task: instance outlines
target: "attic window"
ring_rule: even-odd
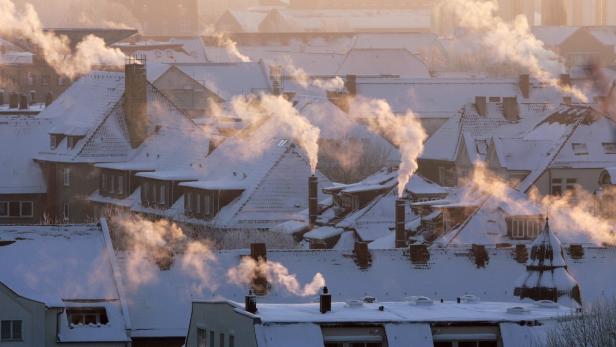
[[[476,147],[477,154],[478,153],[482,155],[486,155],[487,153],[487,146],[488,148],[487,140],[477,140],[475,141]]]
[[[82,308],[71,308],[67,309],[67,316],[70,323],[71,327],[78,325],[100,325],[100,324],[104,325],[109,323],[109,321],[105,308],[101,307],[88,308],[84,307]]]
[[[62,140],[64,136],[65,135],[57,134],[50,134],[50,147],[52,150],[56,149],[59,144]]]
[[[608,142],[606,143],[602,143],[602,148],[603,146],[604,153],[609,154],[616,154],[616,143],[612,142]]]
[[[584,143],[572,143],[572,149],[575,155],[587,155],[588,153],[587,145]]]
[[[76,146],[77,142],[81,139],[81,136],[67,136],[67,147],[68,149],[72,149]]]

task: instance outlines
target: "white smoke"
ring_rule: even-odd
[[[311,296],[316,294],[325,284],[325,280],[321,273],[316,273],[311,282],[301,286],[295,275],[290,273],[286,267],[280,263],[271,260],[265,261],[260,260],[258,261],[248,257],[244,257],[239,265],[228,270],[227,277],[230,282],[240,285],[249,285],[256,279],[258,274],[265,274],[268,282],[280,285],[292,294],[300,296]]]
[[[11,0],[0,0],[0,33],[10,38],[26,39],[34,45],[48,64],[59,74],[72,79],[79,75],[87,73],[92,70],[93,66],[102,65],[123,66],[125,56],[120,50],[107,47],[102,39],[93,35],[89,35],[76,45],[75,52],[71,51],[68,39],[62,36],[58,36],[51,32],[42,31],[42,26],[34,7],[29,4],[24,5],[23,11],[19,11]]]
[[[223,47],[229,56],[236,59],[240,62],[251,62],[251,58],[245,55],[240,52],[237,46],[237,42],[234,41],[224,33],[218,32],[211,25],[206,27],[203,34],[206,36],[210,36],[216,38],[218,47]]]
[[[526,17],[522,15],[515,18],[512,23],[508,23],[495,14],[499,6],[493,1],[463,0],[441,0],[438,6],[446,12],[454,13],[463,27],[470,29],[479,34],[481,47],[498,63],[513,63],[528,70],[537,79],[567,94],[574,96],[584,102],[588,101],[587,96],[577,88],[569,86],[561,85],[557,76],[565,71],[558,55],[544,47],[544,43],[536,38],[531,31]]]
[[[296,67],[290,57],[284,56],[284,62],[285,68],[290,74],[293,79],[303,88],[307,88],[312,85],[313,86],[323,90],[341,90],[344,86],[344,82],[341,77],[337,76],[328,79],[316,78],[312,78],[306,73],[304,69],[300,67]]]
[[[351,102],[349,114],[357,120],[366,123],[370,130],[384,137],[398,147],[401,155],[401,161],[398,173],[398,196],[402,197],[405,188],[411,177],[418,168],[417,159],[423,151],[424,143],[427,138],[427,134],[419,121],[412,111],[408,111],[403,115],[397,115],[393,113],[390,106],[385,100],[379,99],[365,99],[358,97]]]

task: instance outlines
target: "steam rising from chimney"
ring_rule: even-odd
[[[423,146],[424,142],[427,138],[427,134],[421,124],[412,111],[408,111],[403,115],[395,115],[386,101],[379,99],[372,99],[368,100],[361,98],[356,98],[351,104],[350,110],[349,114],[358,120],[367,124],[370,130],[381,135],[398,147],[401,155],[401,161],[398,173],[398,197],[402,197],[406,185],[418,167],[417,159],[423,151]]]
[[[342,78],[338,76],[328,79],[313,79],[300,67],[296,67],[290,57],[285,56],[285,64],[286,70],[290,73],[292,78],[303,88],[307,88],[312,85],[317,88],[324,90],[341,90],[344,86],[344,82]]]
[[[232,283],[240,285],[249,285],[256,277],[257,272],[266,274],[268,282],[280,285],[292,294],[300,296],[311,296],[317,294],[321,287],[325,286],[325,279],[321,273],[316,273],[311,282],[301,286],[295,275],[290,273],[286,267],[280,263],[271,260],[265,261],[260,259],[257,261],[248,257],[244,257],[239,265],[228,270],[227,275],[228,280]]]
[[[614,228],[614,221],[611,216],[615,215],[612,206],[605,216],[598,213],[596,197],[582,189],[566,192],[561,196],[542,196],[534,189],[529,194],[528,199],[523,198],[519,195],[513,194],[508,182],[490,171],[483,162],[477,162],[471,175],[462,182],[462,186],[468,187],[463,199],[470,203],[476,203],[487,198],[495,199],[496,204],[507,204],[510,210],[516,211],[516,213],[534,215],[538,210],[542,213],[549,213],[550,224],[555,232],[573,238],[585,237],[591,242],[598,243],[616,244],[616,236]]]
[[[441,0],[438,6],[455,13],[462,26],[469,28],[480,34],[482,48],[489,50],[493,58],[498,62],[505,63],[510,62],[525,68],[537,79],[565,93],[576,97],[583,102],[587,102],[588,98],[582,91],[574,87],[561,84],[558,78],[559,74],[564,73],[564,68],[557,54],[545,48],[543,42],[539,40],[532,34],[526,16],[520,15],[511,23],[506,22],[495,14],[498,8],[496,1],[458,0]]]
[[[306,151],[312,175],[316,173],[316,169],[318,158],[318,152],[319,148],[318,143],[320,133],[320,129],[311,124],[289,101],[282,96],[278,96],[262,94],[258,97],[246,97],[240,96],[232,99],[232,109],[235,115],[248,124],[253,124],[260,118],[265,117],[271,119],[275,126],[268,128],[271,132],[272,138],[276,133],[293,138]],[[265,148],[252,147],[254,148],[244,148],[252,154],[259,152]]]
[[[236,59],[240,62],[251,62],[250,57],[242,54],[237,47],[237,42],[234,41],[225,34],[216,31],[212,25],[207,26],[204,32],[204,35],[214,37],[217,41],[217,46],[225,48],[228,55]]]
[[[89,35],[76,45],[75,52],[70,50],[68,37],[58,36],[51,32],[43,32],[39,17],[32,5],[26,4],[23,11],[19,13],[12,0],[0,0],[0,33],[11,38],[21,38],[29,40],[33,45],[37,47],[45,60],[57,73],[72,79],[79,75],[87,73],[92,70],[93,66],[100,65],[123,66],[125,56],[120,50],[107,47],[102,39],[93,35]]]

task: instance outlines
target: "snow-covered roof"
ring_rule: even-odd
[[[0,226],[0,282],[23,297],[43,303],[48,307],[74,308],[85,307],[105,308],[109,324],[69,326],[66,311],[61,314],[58,327],[58,338],[60,342],[130,341],[126,334],[126,329],[130,327],[121,284],[118,281],[115,255],[111,247],[111,242],[108,231],[102,225],[82,224],[84,225],[46,226]]]
[[[380,302],[401,301],[412,295],[426,295],[437,301],[441,298],[452,300],[465,294],[476,294],[484,301],[519,301],[513,294],[514,280],[525,272],[525,265],[517,262],[511,248],[486,247],[489,258],[484,267],[477,267],[469,248],[452,246],[447,248],[430,248],[430,258],[426,264],[414,264],[409,260],[408,249],[371,250],[372,262],[369,268],[360,269],[355,263],[350,250],[267,250],[267,260],[282,263],[296,277],[300,284],[309,283],[317,271],[323,275],[334,301],[345,301],[351,299],[360,299],[367,295],[375,296]],[[192,271],[183,271],[178,261],[168,270],[160,272],[155,264],[146,265],[156,273],[155,279],[142,285],[129,293],[129,309],[133,325],[133,336],[184,336],[187,330],[192,300],[216,300],[222,298],[241,302],[248,291],[247,286],[229,283],[225,276],[229,268],[237,266],[243,256],[249,255],[249,250],[216,251],[217,261],[210,266],[210,278],[202,279]],[[583,259],[573,260],[566,254],[570,272],[580,285],[584,302],[592,302],[615,295],[616,285],[616,270],[613,265],[616,260],[616,248],[605,248],[585,247]],[[308,303],[314,301],[312,296],[304,297],[292,295],[275,282],[267,295],[258,298],[258,305],[265,303]],[[120,252],[119,256],[125,279],[130,276],[127,270],[127,253]],[[208,289],[202,284],[212,284],[214,289]]]
[[[48,132],[53,125],[53,120],[45,119],[21,117],[7,118],[0,120],[0,147],[11,151],[3,154],[0,158],[0,194],[28,194],[45,193],[47,190],[47,184],[40,167],[32,159],[35,154],[49,145]]]
[[[468,322],[477,321],[498,323],[503,322],[518,322],[522,319],[518,311],[511,312],[511,307],[519,307],[529,310],[523,314],[524,320],[551,320],[572,314],[571,308],[563,306],[549,307],[529,303],[495,302],[471,302],[459,303],[452,301],[425,303],[413,303],[412,298],[408,301],[367,303],[361,302],[354,302],[350,304],[345,302],[332,302],[332,311],[322,315],[319,309],[319,303],[295,304],[277,304],[271,303],[257,304],[257,316],[262,324],[283,323],[356,323],[413,322],[417,323],[434,322]],[[239,310],[245,309],[241,303],[229,302]],[[378,309],[383,305],[383,310]]]
[[[218,19],[215,25],[217,30],[223,32],[246,32],[253,33],[258,32],[259,25],[266,16],[267,13],[262,11],[246,10],[239,10],[229,9]]]
[[[544,43],[547,47],[555,47],[560,45],[572,35],[580,29],[579,27],[565,26],[533,26],[531,30],[535,37]]]
[[[345,230],[341,228],[332,227],[328,226],[324,226],[312,230],[304,234],[304,238],[309,239],[320,240],[324,240],[332,238],[341,235]]]
[[[266,72],[265,68],[261,62],[239,62],[237,63],[214,63],[192,64],[175,64],[174,66],[194,80],[209,90],[225,100],[230,100],[233,96],[250,94],[270,90],[270,85],[269,78]]]
[[[336,72],[339,75],[355,74],[356,75],[390,75],[419,78],[429,78],[430,74],[427,67],[418,56],[405,49],[398,48],[384,49],[368,49],[352,48],[346,55],[340,66]]]
[[[591,35],[601,42],[603,45],[610,46],[616,46],[616,26],[597,26],[595,27],[589,27],[584,29],[589,31]]]

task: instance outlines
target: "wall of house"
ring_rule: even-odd
[[[41,346],[45,344],[44,340],[45,322],[44,318],[45,312],[45,305],[22,297],[18,295],[1,283],[0,284],[0,320],[22,320],[22,341],[0,341],[1,347],[18,347]]]
[[[50,190],[54,193],[49,195],[49,203],[58,222],[63,222],[64,205],[67,204],[69,208],[69,217],[68,222],[73,223],[92,221],[94,217],[93,208],[88,198],[95,190],[99,188],[99,169],[89,164],[70,164],[56,163],[51,171],[53,188]],[[64,184],[64,168],[70,169],[70,177],[68,186]]]
[[[592,193],[599,188],[599,179],[602,169],[549,169],[542,174],[532,187],[536,188],[540,194],[545,195],[551,194],[551,181],[553,178],[568,179],[576,179],[576,184],[579,185],[588,192]]]
[[[422,176],[442,186],[454,186],[457,182],[457,178],[455,166],[453,162],[433,160],[418,159],[419,168],[417,172]]]
[[[0,79],[9,85],[5,85],[3,89],[7,92],[27,93],[29,95],[31,91],[35,91],[35,97],[33,101],[29,96],[29,103],[44,103],[47,93],[51,93],[53,99],[55,99],[71,85],[72,81],[66,78],[62,78],[50,67],[46,64],[35,59],[35,64],[8,64],[0,65]]]
[[[560,45],[560,52],[569,66],[586,62],[580,60],[582,56],[593,56],[597,58],[602,65],[609,65],[613,63],[616,58],[616,54],[613,46],[605,46],[586,30],[582,29],[577,31],[564,42]]]
[[[234,311],[234,307],[225,302],[215,303],[203,303],[193,302],[190,323],[186,343],[186,347],[198,347],[197,340],[197,328],[205,328],[207,332],[207,346],[210,346],[210,332],[214,331],[215,340],[214,346],[220,346],[220,334],[225,333],[225,346],[228,346],[229,335],[233,334],[235,341],[235,346],[250,347],[257,347],[254,324],[254,320],[247,316],[238,313]]]
[[[13,217],[9,216],[4,217],[0,215],[0,224],[38,224],[42,222],[46,199],[44,194],[0,194],[0,203],[5,202],[25,202],[32,202],[32,216],[28,217],[28,216]]]

